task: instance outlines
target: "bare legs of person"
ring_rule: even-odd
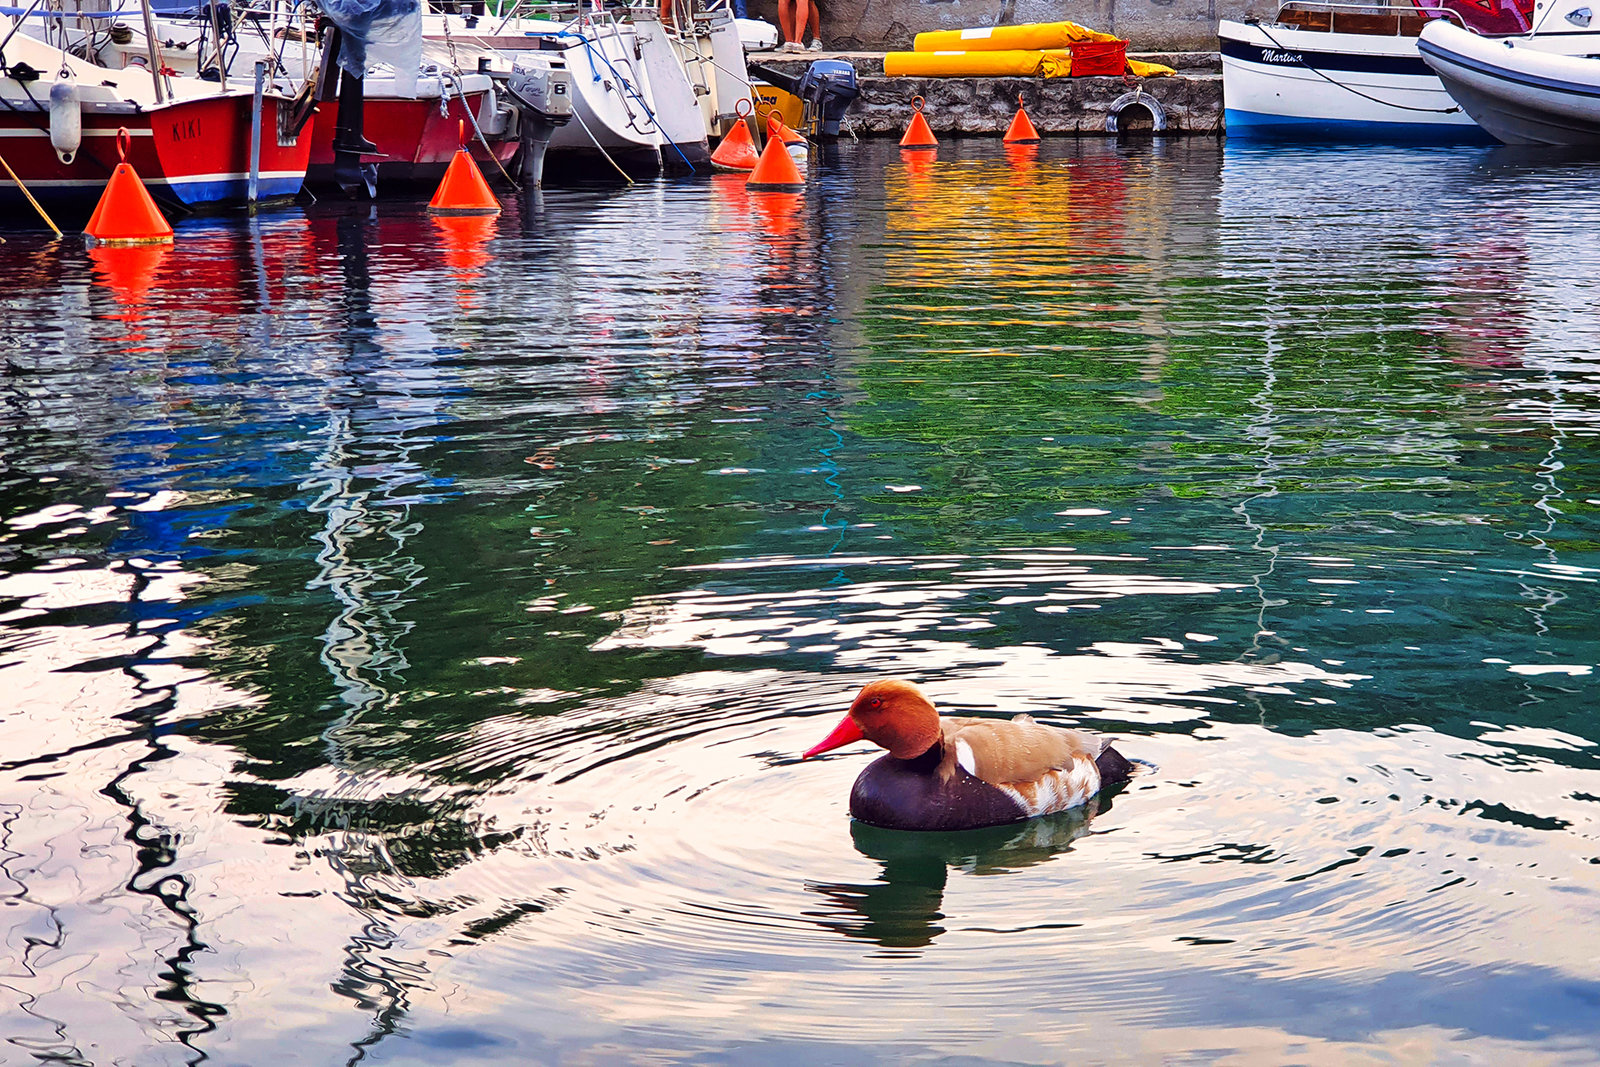
[[[800,38],[796,31],[795,12],[795,0],[778,0],[778,18],[784,43],[781,47],[783,51],[794,51],[800,48]],[[804,28],[802,24],[800,28],[802,33]]]

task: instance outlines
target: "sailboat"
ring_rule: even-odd
[[[105,69],[23,31],[29,16],[16,16],[0,44],[0,154],[15,180],[0,172],[0,202],[23,201],[18,181],[44,204],[62,207],[92,207],[119,161],[130,162],[155,197],[169,208],[246,202],[253,190],[258,199],[292,196],[302,187],[313,143],[309,132],[291,133],[284,127],[292,101],[264,86],[216,83],[172,75],[158,48],[137,56],[124,69]]]
[[[424,39],[434,44],[446,42],[488,70],[504,70],[528,56],[559,57],[570,77],[572,121],[554,132],[550,141],[551,164],[567,168],[613,167],[632,176],[707,170],[710,140],[723,134],[736,118],[737,99],[749,97],[749,84],[736,22],[724,9],[679,16],[676,27],[662,23],[654,9],[634,8],[625,20],[607,9],[578,10],[565,20],[527,15],[514,6],[501,16],[448,12],[424,15]]]
[[[489,170],[513,156],[518,147],[488,76],[435,63],[423,68],[419,22],[410,28],[410,43],[355,41],[334,26],[314,27],[303,21],[299,7],[273,0],[257,5],[206,9],[201,14],[158,13],[142,28],[118,26],[108,33],[88,6],[104,0],[64,0],[82,6],[41,24],[47,41],[104,68],[121,71],[147,53],[158,54],[168,82],[228,91],[247,79],[253,68],[262,66],[265,82],[282,98],[294,98],[278,128],[283,136],[308,135],[310,150],[304,181],[311,185],[365,186],[371,196],[379,184],[437,183],[463,139]],[[341,62],[352,46],[356,62]]]

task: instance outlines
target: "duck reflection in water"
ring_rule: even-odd
[[[1085,833],[1100,807],[1109,808],[1109,799],[1103,794],[1080,807],[1018,823],[954,832],[915,832],[878,828],[852,819],[851,834],[856,850],[882,864],[878,880],[868,884],[820,882],[805,887],[830,901],[830,908],[809,915],[818,925],[846,936],[895,949],[923,948],[945,932],[943,895],[952,867],[966,875],[999,875],[1044,863],[1068,851],[1074,840]]]

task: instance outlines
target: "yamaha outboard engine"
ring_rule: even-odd
[[[817,60],[800,76],[790,75],[761,64],[750,63],[749,70],[771,84],[800,98],[804,102],[806,119],[815,123],[817,134],[823,137],[837,137],[841,120],[852,103],[861,95],[854,66],[845,60]]]
[[[800,81],[797,94],[805,102],[808,114],[815,118],[820,135],[826,137],[838,137],[840,121],[850,106],[860,95],[854,67],[846,60],[819,60],[813,62]]]

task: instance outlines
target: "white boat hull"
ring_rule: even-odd
[[[1453,100],[1432,70],[1421,60],[1414,37],[1329,32],[1278,25],[1257,25],[1224,20],[1219,25],[1223,75],[1225,123],[1228,136],[1293,135],[1326,139],[1469,139],[1486,140],[1476,123]]]
[[[637,44],[636,54],[648,85],[653,118],[662,135],[662,162],[666,169],[692,171],[709,166],[710,153],[706,124],[696,94],[668,32],[649,10],[634,9],[632,26]]]
[[[552,154],[571,152],[586,154],[602,151],[618,156],[630,170],[643,163],[648,170],[651,158],[658,169],[662,139],[648,107],[648,86],[633,54],[631,29],[610,26],[581,28],[585,39],[565,53],[573,85],[573,120],[553,133],[549,149]]]
[[[648,81],[635,56],[634,28],[606,20],[567,23],[535,19],[478,19],[470,23],[460,15],[424,15],[424,39],[433,50],[448,42],[464,62],[473,64],[486,59],[491,70],[508,74],[519,53],[540,49],[542,40],[555,40],[565,47],[546,54],[563,57],[571,78],[572,119],[555,130],[549,143],[547,165],[558,169],[567,161],[606,168],[610,162],[633,174],[657,174],[661,165],[662,134],[652,119]]]
[[[1419,45],[1421,55],[1466,112],[1499,142],[1516,145],[1600,146],[1600,59],[1553,53],[1525,38],[1484,38],[1448,24],[1436,23],[1425,29]]]
[[[711,132],[719,136],[724,135],[735,121],[743,121],[739,116],[739,101],[752,102],[752,94],[745,56],[736,20],[719,21],[712,23],[709,35],[711,58],[714,64],[714,111],[710,128]]]

